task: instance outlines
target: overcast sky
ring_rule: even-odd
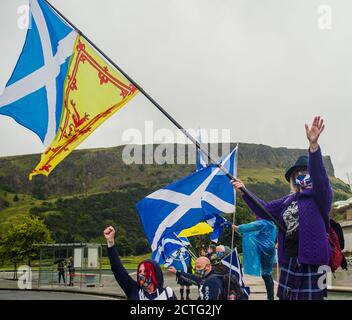
[[[324,154],[330,154],[338,177],[346,181],[346,172],[352,172],[352,18],[352,0],[176,0],[49,0],[59,9],[133,78],[186,128],[230,129],[233,142],[260,143],[276,147],[307,148],[304,123],[311,122],[313,115],[320,115],[325,119],[326,127],[320,142]],[[122,133],[129,128],[138,128],[144,132],[144,120],[154,120],[154,128],[175,128],[160,112],[140,94],[87,139],[81,148],[105,147],[123,144]],[[0,91],[1,93],[15,65],[23,44],[26,32],[18,28],[18,7],[29,2],[24,0],[1,0],[0,38],[2,42],[0,54]],[[38,137],[9,118],[0,116],[0,156],[43,152],[43,146]],[[329,8],[331,12],[331,26],[329,20]]]

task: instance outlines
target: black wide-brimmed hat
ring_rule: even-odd
[[[301,156],[300,156],[292,167],[288,169],[286,173],[285,172],[285,177],[288,182],[290,182],[290,178],[293,172],[302,167],[308,167],[308,156],[304,155],[303,155]]]

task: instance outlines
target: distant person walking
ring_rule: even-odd
[[[68,261],[68,264],[69,278],[70,276],[69,281],[69,286],[73,286],[74,284],[74,277],[75,271],[73,258],[71,256]]]
[[[133,280],[121,263],[115,243],[115,235],[116,233],[114,228],[110,226],[104,230],[104,235],[107,241],[108,249],[108,255],[110,260],[111,268],[116,280],[126,295],[129,300],[176,300],[176,297],[173,291],[170,287],[164,287],[164,279],[162,271],[159,265],[154,260],[145,260],[140,263],[137,268],[137,281]]]
[[[58,270],[57,268],[58,274],[58,280],[59,284],[61,283],[61,279],[63,279],[63,283],[66,284],[65,271],[65,264],[63,259],[58,262]]]
[[[272,276],[272,271],[276,253],[275,245],[276,243],[276,229],[275,224],[271,221],[259,219],[256,221],[238,226],[234,225],[233,227],[243,238],[242,240],[244,273],[249,275],[258,276],[262,276],[266,288],[268,300],[274,300],[274,282]]]
[[[280,199],[268,203],[256,197],[256,198],[279,222],[285,228],[285,232],[279,230],[278,239],[278,255],[281,271],[277,296],[282,300],[323,300],[327,293],[326,287],[323,280],[326,275],[324,269],[319,266],[327,266],[331,255],[331,249],[328,241],[327,232],[329,228],[329,214],[332,203],[332,191],[327,173],[324,166],[321,151],[318,140],[325,127],[323,120],[319,117],[315,117],[311,126],[305,125],[306,135],[309,142],[308,156],[301,156],[291,168],[286,171],[285,178],[291,184],[292,193]],[[243,199],[254,213],[263,219],[270,219],[247,195],[242,194]],[[239,193],[244,184],[240,180],[231,182]]]

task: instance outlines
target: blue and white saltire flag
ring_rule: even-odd
[[[213,231],[210,235],[210,240],[213,242],[217,243],[221,234],[223,233],[225,228],[230,228],[233,226],[232,225],[228,220],[223,217],[219,215],[215,215],[214,217],[206,221],[213,229]]]
[[[179,180],[174,183],[147,196],[136,205],[144,230],[153,252],[153,259],[159,262],[161,253],[158,248],[162,247],[162,240],[172,237],[171,235],[178,234],[183,230],[194,226],[201,222],[211,219],[217,214],[234,212],[235,198],[234,189],[226,175],[213,163],[207,167]],[[222,165],[233,173],[235,167],[235,163],[237,148],[236,148],[221,161]]]
[[[205,168],[207,165],[207,158],[203,152],[198,148],[196,148],[196,170],[198,171],[201,169]],[[201,131],[202,130],[198,129],[198,134],[197,138],[200,144],[202,144]]]
[[[221,261],[224,266],[227,267],[229,274],[230,274],[236,277],[239,283],[243,290],[245,296],[245,300],[248,300],[250,293],[250,288],[246,286],[245,285],[243,279],[243,272],[242,267],[239,260],[238,255],[237,249],[235,248],[232,252],[232,253],[223,258]]]
[[[190,244],[187,238],[183,237],[178,238],[176,235],[172,236],[171,237],[162,239],[160,248],[158,248],[159,252],[159,258],[158,263],[162,264],[166,267],[174,266],[178,271],[188,272],[188,267],[191,261],[191,257],[187,249]]]
[[[0,98],[0,114],[12,117],[15,121],[37,134],[46,146],[50,145],[58,129],[63,105],[63,88],[70,58],[73,53],[74,44],[78,33],[69,26],[42,0],[29,0],[30,10],[30,22],[24,46],[19,59],[10,79],[7,83],[4,91]]]

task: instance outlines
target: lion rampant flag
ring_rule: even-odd
[[[40,162],[30,175],[30,181],[34,175],[42,174],[48,176],[53,169],[106,120],[121,108],[137,94],[138,90],[126,78],[113,68],[107,64],[91,46],[81,37],[77,37],[67,76],[65,81],[64,88],[63,107],[59,129],[53,141],[49,147],[42,155]]]

